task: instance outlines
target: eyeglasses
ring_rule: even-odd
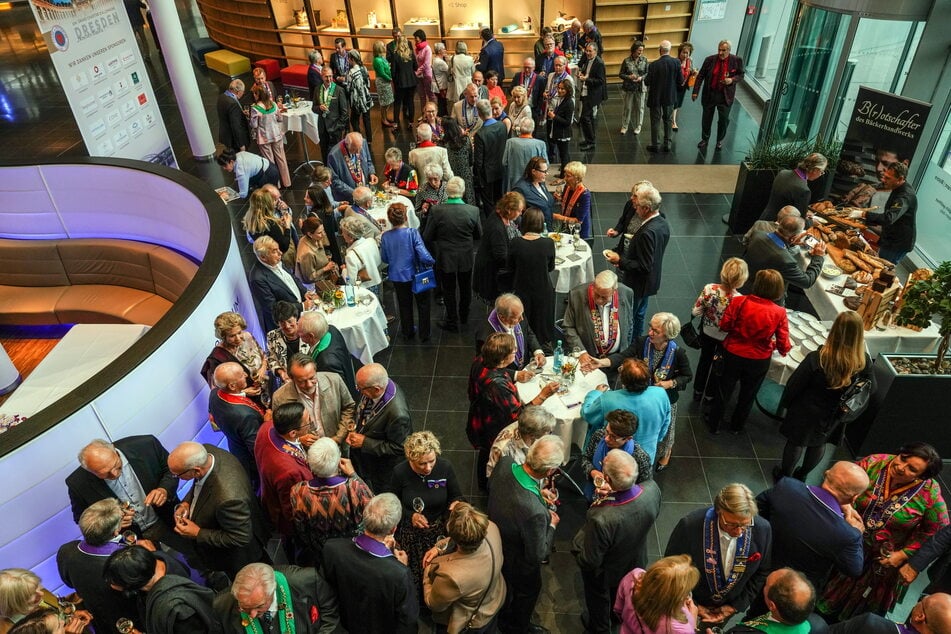
[[[179,473],[175,473],[170,470],[171,475],[176,478],[180,478],[186,474],[195,470],[195,468],[189,468]]]
[[[549,170],[547,169],[541,170],[543,169],[538,168],[534,168],[535,171],[545,174],[547,174]]]
[[[720,523],[726,528],[741,529],[749,527],[753,525],[752,519],[748,520],[744,522],[737,523],[729,522],[725,521],[721,515]]]
[[[609,429],[605,431],[605,439],[610,438],[614,440],[625,440],[633,436],[623,436],[616,434]]]

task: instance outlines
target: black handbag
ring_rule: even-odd
[[[697,350],[701,348],[701,337],[700,332],[697,327],[693,325],[694,316],[691,316],[690,320],[686,321],[682,326],[680,334],[683,341],[686,345]]]
[[[854,421],[864,412],[868,405],[871,397],[872,381],[866,377],[856,376],[841,395],[836,410],[834,418],[835,423],[848,423]]]

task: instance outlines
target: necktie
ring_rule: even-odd
[[[271,633],[272,618],[273,618],[271,611],[267,611],[260,616],[260,620],[262,624],[262,628],[265,633]]]

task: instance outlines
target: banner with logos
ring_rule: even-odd
[[[90,156],[128,158],[177,167],[169,138],[123,0],[30,0],[32,9]],[[136,11],[140,3],[133,2]]]
[[[893,94],[861,86],[858,91],[832,186],[832,198],[843,204],[863,208],[875,206],[883,209],[890,192],[881,189],[881,179],[885,169],[893,162],[903,162],[907,167],[915,153],[931,108],[930,104]]]

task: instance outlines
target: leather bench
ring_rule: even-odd
[[[251,66],[249,58],[225,49],[205,53],[205,62],[208,68],[233,78],[251,72]]]
[[[195,62],[203,67],[207,66],[204,58],[205,54],[220,49],[220,47],[215,41],[210,38],[196,38],[189,41],[188,44],[191,55]]]
[[[87,238],[82,239],[30,240],[0,239],[0,323],[11,325],[34,325],[84,323],[135,323],[153,326],[177,300],[197,271],[198,265],[181,254],[161,246],[128,240]]]
[[[306,93],[308,90],[307,76],[309,64],[294,64],[281,69],[280,73],[283,86],[287,89],[294,89],[302,91]],[[310,99],[309,94],[306,98]]]

